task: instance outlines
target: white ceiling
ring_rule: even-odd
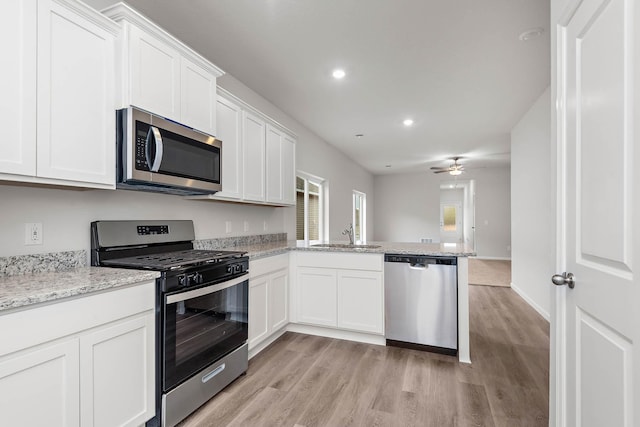
[[[510,130],[550,83],[549,0],[188,0],[128,0],[129,4],[316,133],[374,174],[412,172],[448,164],[447,157],[465,155],[467,168],[509,163]],[[535,27],[545,28],[542,37],[522,42],[518,37],[522,32]],[[330,76],[335,67],[343,68],[348,75],[340,82]],[[114,2],[107,0],[87,0],[89,4],[101,7]],[[402,125],[402,120],[409,117],[416,122],[410,129]],[[361,132],[364,138],[354,138]]]

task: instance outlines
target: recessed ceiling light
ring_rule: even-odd
[[[414,122],[412,119],[405,119],[403,122],[404,125],[407,126],[412,126]]]
[[[361,138],[365,135],[363,134],[356,134],[355,137],[357,138]]]
[[[346,76],[346,72],[344,70],[340,69],[335,69],[332,74],[332,76],[336,79],[341,79],[345,77]]]
[[[545,32],[544,28],[538,27],[539,28],[534,28],[526,30],[519,35],[519,40],[522,41],[529,41],[539,37]]]

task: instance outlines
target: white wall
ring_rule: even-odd
[[[553,273],[554,260],[553,255],[554,239],[550,206],[552,202],[551,198],[550,133],[551,102],[549,89],[547,89],[513,129],[511,133],[512,231],[512,287],[549,320],[551,288],[550,278]]]
[[[376,219],[375,240],[380,240],[414,242],[423,237],[439,238],[439,221],[440,183],[451,179],[428,172],[409,174],[385,175],[375,176],[375,194],[376,200],[374,215]],[[476,204],[476,246],[478,257],[509,258],[511,210],[510,193],[510,170],[507,166],[497,168],[469,169],[465,172],[464,180],[475,180]]]
[[[297,169],[304,172],[326,179],[329,192],[329,240],[345,240],[341,233],[352,220],[352,191],[357,190],[367,195],[367,236],[374,236],[374,212],[372,208],[375,204],[374,187],[374,178],[370,173],[354,162],[343,153],[313,133],[265,99],[232,76],[228,74],[219,79],[218,84],[239,98],[258,109],[290,129],[298,135],[298,142],[296,148]],[[286,231],[291,237],[295,236],[295,209],[286,207],[285,219]]]
[[[85,249],[90,249],[89,222],[97,220],[136,219],[191,219],[195,222],[196,239],[253,234],[280,232],[284,230],[284,208],[249,206],[216,202],[188,200],[178,196],[121,190],[94,190],[80,191],[19,186],[0,185],[0,197],[2,209],[0,215],[0,256],[15,255]],[[39,222],[43,224],[43,245],[24,246],[24,223]],[[232,233],[226,234],[225,223],[232,220]],[[249,232],[244,232],[244,221],[249,221]],[[266,220],[267,230],[263,229]]]

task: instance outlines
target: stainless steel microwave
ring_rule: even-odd
[[[180,195],[211,194],[221,190],[221,156],[222,144],[220,140],[180,124],[133,107],[116,111],[117,135],[117,188],[160,192]]]

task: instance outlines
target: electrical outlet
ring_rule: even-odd
[[[41,245],[43,240],[43,235],[42,223],[25,223],[25,245]]]
[[[225,223],[226,233],[229,234],[232,232],[232,221],[225,221]]]
[[[248,232],[250,228],[249,223],[246,219],[244,222],[244,232]]]

